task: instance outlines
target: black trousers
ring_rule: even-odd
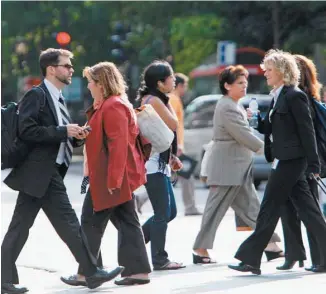
[[[98,212],[94,212],[90,189],[88,189],[84,202],[82,210],[81,223],[83,231],[87,237],[92,254],[98,258],[98,266],[102,266],[102,259],[100,253],[101,241],[109,220],[110,220],[118,231],[118,261],[119,265],[124,266],[125,270],[123,271],[122,276],[128,276],[141,273],[150,273],[151,270],[146,250],[144,239],[135,206],[134,199],[115,207]],[[85,271],[81,265],[78,269],[79,274],[85,275]]]
[[[279,161],[277,168],[272,170],[271,174],[266,187],[264,196],[257,220],[257,225],[255,230],[251,236],[244,241],[234,257],[245,263],[256,267],[260,267],[261,259],[263,252],[269,241],[274,231],[281,214],[281,209],[290,197],[295,207],[299,214],[299,217],[307,228],[316,239],[320,258],[321,258],[320,265],[326,265],[326,224],[323,216],[316,202],[311,193],[304,173],[306,169],[306,162],[305,158],[283,161]]]
[[[13,216],[7,232],[4,238],[1,248],[1,273],[2,283],[10,283],[19,284],[17,268],[15,264],[18,257],[28,237],[30,228],[31,228],[40,209],[44,211],[60,238],[66,243],[78,263],[85,268],[85,273],[88,277],[96,272],[95,259],[90,253],[88,247],[87,240],[81,231],[79,222],[75,212],[70,203],[62,177],[59,172],[56,168],[47,191],[43,198],[36,198],[20,192],[18,196]]]
[[[293,203],[290,197],[282,209],[282,213],[281,218],[283,229],[284,239],[285,253],[287,260],[306,260],[306,254],[305,249],[303,244],[301,228],[301,221]],[[318,245],[316,238],[307,229],[307,234],[310,250],[312,264],[316,265],[320,264],[320,259]],[[318,188],[317,182],[315,180],[307,178],[307,180],[311,193],[316,201],[317,202],[319,201]],[[318,205],[319,208],[319,202]]]

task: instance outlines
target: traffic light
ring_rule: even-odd
[[[56,33],[53,33],[52,36],[55,37],[56,41],[62,48],[66,47],[70,44],[71,40],[71,37],[69,33],[65,32],[60,32]]]
[[[111,36],[111,42],[112,48],[110,52],[111,57],[113,58],[115,62],[119,63],[123,63],[124,61],[128,60],[128,45],[129,45],[127,40],[129,35],[131,34],[129,26],[124,25],[121,21],[117,21],[114,25],[113,29],[113,33]]]

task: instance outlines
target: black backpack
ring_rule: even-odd
[[[19,163],[23,161],[29,152],[29,145],[18,138],[18,132],[19,105],[19,103],[14,102],[10,102],[5,105],[1,107],[1,169],[12,168],[16,167]],[[41,106],[41,112],[45,105],[45,93],[43,89],[39,87],[35,87],[34,89],[39,89],[43,92],[44,100],[43,104]]]
[[[321,170],[320,177],[322,178],[326,178],[326,105],[321,103],[314,99],[313,102],[313,106],[315,113],[316,117],[315,121],[315,125],[316,139],[319,158],[321,166]]]

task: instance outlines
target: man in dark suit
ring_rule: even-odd
[[[263,122],[266,132],[271,134],[270,139],[272,143],[273,154],[275,158],[272,165],[272,171],[268,181],[258,217],[255,231],[248,239],[244,241],[234,256],[242,262],[238,265],[229,265],[230,269],[257,274],[261,274],[260,266],[262,254],[276,226],[281,214],[281,208],[286,202],[290,198],[297,210],[300,218],[311,233],[315,236],[322,259],[320,268],[312,271],[320,272],[326,269],[326,224],[319,208],[310,191],[305,175],[306,170],[318,177],[320,166],[317,153],[315,134],[309,109],[307,96],[297,87],[300,74],[294,58],[291,54],[277,50],[270,50],[264,58],[263,67],[268,84],[274,88],[271,93],[274,102]]]
[[[29,146],[30,150],[25,159],[17,167],[13,169],[4,182],[11,188],[19,192],[14,214],[2,244],[1,251],[1,276],[2,280],[1,293],[23,293],[29,291],[24,287],[14,285],[19,283],[17,269],[15,263],[28,237],[29,232],[40,209],[44,211],[60,237],[67,245],[78,263],[85,269],[87,286],[91,288],[95,288],[112,279],[123,271],[123,267],[118,267],[110,273],[96,267],[96,259],[90,253],[86,239],[81,231],[79,222],[68,198],[63,180],[71,160],[73,147],[82,145],[88,134],[87,130],[72,123],[61,92],[64,86],[70,84],[72,75],[74,71],[71,61],[72,53],[66,50],[49,48],[41,53],[39,61],[44,80],[40,86],[33,89],[26,93],[19,105],[19,138]]]

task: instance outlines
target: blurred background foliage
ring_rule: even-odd
[[[297,53],[312,55],[314,43],[326,44],[326,5],[324,1],[310,1],[304,2],[288,1],[284,2],[268,1],[241,1],[237,2],[223,1],[161,1],[139,2],[115,1],[111,2],[93,1],[1,1],[2,53],[2,83],[6,83],[6,89],[10,90],[16,86],[17,77],[30,74],[39,76],[38,59],[40,51],[48,47],[59,47],[55,39],[57,32],[64,31],[69,33],[72,38],[71,42],[66,48],[74,52],[75,75],[81,75],[83,67],[105,60],[111,60],[121,65],[132,62],[142,68],[156,58],[168,58],[176,70],[187,74],[207,57],[216,52],[216,43],[221,40],[232,40],[239,46],[251,46],[266,50],[275,46]],[[117,24],[123,24],[124,35],[119,44],[125,56],[113,55],[119,51],[113,51],[117,44],[112,41],[112,36],[116,34]],[[324,62],[326,58],[326,53],[323,49]],[[22,41],[25,45],[23,49],[20,45]]]
[[[223,29],[222,27],[223,19],[213,14],[207,14],[205,15],[178,17],[174,18],[171,23],[170,36],[171,50],[173,53],[176,71],[187,73],[200,64],[203,59],[216,51],[216,40],[220,40],[223,36]]]

